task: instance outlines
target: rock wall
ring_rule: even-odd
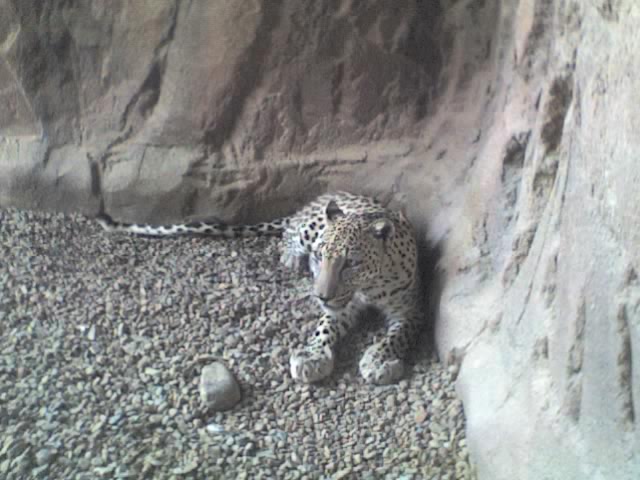
[[[498,93],[480,139],[457,212],[450,215],[451,229],[443,238],[445,253],[441,261],[446,273],[437,328],[438,349],[448,361],[462,361],[458,384],[466,405],[469,438],[482,478],[632,479],[640,476],[640,436],[636,416],[640,403],[640,283],[637,272],[640,265],[640,199],[638,158],[639,82],[633,72],[640,72],[640,36],[635,33],[640,14],[640,3],[624,0],[613,2],[542,1],[520,2],[513,11],[504,3],[500,13],[503,31],[511,40],[500,37],[496,60],[504,59],[498,75],[487,86]]]
[[[640,406],[640,248],[639,129],[640,5],[634,0],[451,0],[367,2],[258,1],[164,2],[0,0],[0,205],[96,212],[102,208],[118,218],[157,221],[213,216],[230,221],[250,221],[287,213],[298,203],[326,189],[343,188],[378,195],[405,208],[410,217],[441,252],[436,343],[442,360],[460,365],[458,385],[468,419],[468,440],[482,479],[541,478],[638,478],[640,441],[635,413]]]
[[[233,220],[253,220],[291,207],[291,197],[312,196],[367,165],[370,158],[391,158],[406,150],[405,145],[385,148],[386,153],[369,154],[373,141],[419,137],[423,120],[432,109],[443,57],[434,29],[441,10],[436,4],[417,6],[410,0],[387,2],[386,8],[371,7],[365,2],[274,2],[219,0],[212,2],[82,2],[23,0],[0,2],[0,78],[4,108],[0,115],[2,188],[1,203],[95,211],[103,201],[105,208],[120,217],[147,217],[156,220],[214,214]]]

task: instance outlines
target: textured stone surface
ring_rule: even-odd
[[[367,163],[370,141],[420,135],[420,122],[432,107],[442,53],[432,30],[441,8],[418,7],[406,0],[378,10],[360,2],[339,2],[330,7],[314,2],[176,2],[113,2],[108,7],[99,2],[85,2],[72,5],[62,1],[4,1],[0,6],[0,90],[6,99],[0,115],[1,203],[95,212],[101,204],[117,216],[163,219],[215,214],[236,219],[253,219],[291,207],[290,196],[310,196]],[[390,159],[381,152],[373,157]]]
[[[445,360],[462,361],[458,386],[465,400],[470,448],[475,453],[481,478],[637,478],[640,472],[640,442],[636,414],[640,405],[640,284],[637,278],[639,265],[640,200],[637,135],[639,83],[634,72],[640,71],[640,37],[633,33],[640,14],[636,1],[606,2],[521,2],[516,10],[502,9],[502,25],[514,25],[512,46],[503,53],[511,58],[503,66],[501,79],[506,85],[493,84],[497,97],[476,151],[477,159],[471,170],[449,234],[443,238],[445,278],[436,330],[439,349]]]
[[[164,2],[83,2],[4,0],[0,10],[0,205],[108,212],[125,220],[158,220],[213,216],[232,221],[256,220],[287,212],[298,202],[327,188],[348,187],[406,205],[407,214],[442,251],[436,341],[442,360],[461,364],[458,385],[467,413],[469,446],[482,478],[638,478],[640,443],[636,416],[640,403],[640,281],[639,97],[640,5],[635,0],[395,1],[369,7],[367,2]]]
[[[230,409],[240,402],[241,398],[241,393],[239,385],[232,373],[221,362],[215,362],[203,367],[200,379],[200,394],[202,402],[214,411],[222,411]]]

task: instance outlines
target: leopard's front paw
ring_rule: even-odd
[[[379,354],[378,350],[375,346],[368,349],[361,360],[359,366],[361,374],[367,383],[379,385],[386,385],[395,383],[404,375],[404,361],[393,357],[387,358]]]
[[[311,383],[319,381],[329,376],[333,370],[334,366],[334,355],[329,349],[314,351],[316,350],[300,349],[292,354],[290,358],[290,366],[291,374],[294,380],[305,383]]]

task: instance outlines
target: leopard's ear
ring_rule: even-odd
[[[391,220],[387,218],[382,218],[374,220],[369,226],[368,229],[371,234],[376,238],[381,240],[385,240],[392,236],[395,230],[395,226]]]
[[[344,216],[344,212],[340,208],[334,200],[330,200],[325,209],[325,215],[329,223],[334,221],[338,218]]]

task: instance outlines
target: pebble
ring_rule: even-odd
[[[394,396],[392,395],[391,395],[386,398],[385,403],[386,407],[390,409],[394,409],[396,406],[396,400]]]
[[[36,454],[36,463],[40,466],[49,464],[52,459],[56,454],[55,451],[48,448],[44,448],[39,450]]]
[[[423,423],[426,419],[428,415],[427,411],[424,407],[420,406],[416,412],[415,416],[415,420],[417,424]]]
[[[208,424],[206,428],[208,432],[214,434],[221,433],[225,431],[224,427],[218,424],[212,423],[213,424]]]
[[[182,466],[177,468],[172,471],[173,474],[178,475],[187,475],[192,472],[196,470],[198,467],[198,463],[196,462],[190,462]]]
[[[339,480],[345,478],[350,475],[352,471],[352,467],[348,467],[343,469],[342,469],[337,472],[336,473],[334,477],[335,480]]]
[[[216,362],[205,366],[202,370],[200,380],[200,393],[201,401],[213,410],[218,411],[227,410],[233,408],[241,399],[241,393],[239,385],[232,373],[221,362]]]

